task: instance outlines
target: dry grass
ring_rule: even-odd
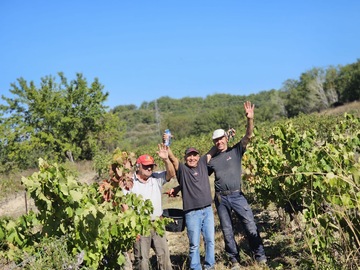
[[[357,116],[360,116],[360,102],[356,101],[340,106],[334,108],[330,108],[323,111],[318,114],[322,115],[340,115],[345,113],[349,113],[353,114]]]

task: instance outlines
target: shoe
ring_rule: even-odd
[[[261,259],[261,260],[256,262],[260,265],[265,265],[263,266],[267,265],[267,259]]]
[[[232,262],[231,265],[231,270],[240,270],[241,268],[240,269],[240,264],[237,262]]]
[[[262,269],[269,269],[267,264],[267,260],[265,259],[263,259],[257,262],[257,263],[261,268]]]

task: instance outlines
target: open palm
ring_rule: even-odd
[[[253,103],[252,105],[250,101],[246,101],[244,104],[244,107],[247,118],[251,119],[254,118],[254,109],[255,105]]]

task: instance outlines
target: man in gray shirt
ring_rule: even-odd
[[[240,269],[239,259],[239,251],[234,236],[231,217],[231,212],[234,211],[241,222],[248,238],[251,250],[254,254],[256,261],[262,264],[266,264],[266,258],[262,241],[257,228],[251,208],[241,190],[241,161],[247,145],[252,135],[254,126],[254,106],[248,100],[244,105],[247,118],[247,127],[245,136],[237,143],[232,147],[228,147],[228,134],[222,129],[218,129],[214,131],[212,136],[213,142],[218,151],[211,159],[208,164],[209,174],[215,172],[215,204],[220,221],[221,228],[223,233],[225,244],[225,249],[229,257],[233,267],[232,269]]]
[[[205,254],[204,269],[215,269],[215,252],[214,219],[212,207],[212,197],[208,174],[207,163],[211,159],[211,155],[216,152],[215,146],[206,155],[200,156],[200,152],[196,148],[190,147],[185,150],[185,163],[180,163],[169,148],[169,157],[174,166],[179,184],[179,186],[170,190],[169,195],[174,197],[180,190],[182,193],[183,209],[185,213],[185,220],[189,242],[189,249],[190,269],[195,270],[202,270],[200,259],[200,236],[202,235],[204,239],[205,249]]]

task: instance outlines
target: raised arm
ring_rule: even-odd
[[[207,162],[208,164],[211,159],[216,153],[218,151],[216,146],[213,146],[208,152],[206,155],[207,157]]]
[[[164,162],[166,169],[166,180],[169,181],[175,176],[175,169],[172,162],[170,161],[168,149],[164,144],[158,144],[159,151],[158,149],[157,153],[159,156]]]
[[[172,163],[174,167],[175,171],[177,171],[179,167],[179,161],[175,156],[172,151],[170,147],[168,147],[168,150],[169,158]]]
[[[256,106],[249,101],[246,101],[244,104],[245,113],[247,118],[247,124],[246,133],[244,137],[242,138],[241,143],[243,147],[247,147],[246,146],[249,142],[253,134],[254,126],[254,107]]]

